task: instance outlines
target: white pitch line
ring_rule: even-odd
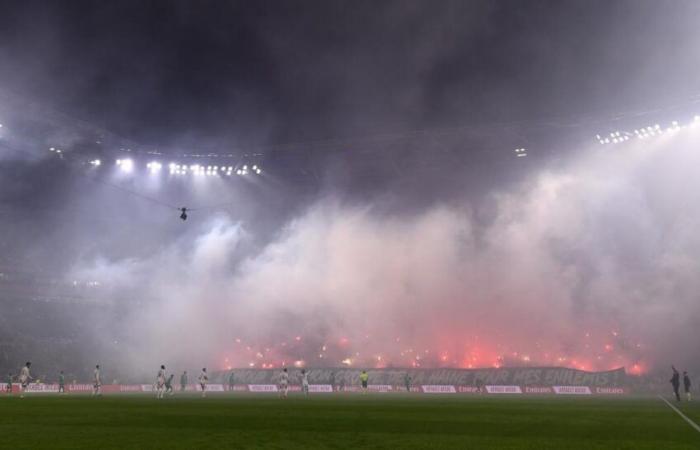
[[[693,421],[685,415],[678,409],[661,395],[657,396],[663,401],[671,408],[676,412],[689,424],[697,431],[700,432],[700,426]]]

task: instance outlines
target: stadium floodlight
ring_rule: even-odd
[[[132,160],[130,159],[118,159],[116,162],[117,166],[124,172],[129,173],[133,171],[134,164]]]
[[[243,175],[243,171],[240,169],[239,169],[236,171],[237,175]]]
[[[527,153],[525,148],[516,148],[515,151],[516,157],[523,157],[527,156]]]
[[[91,161],[90,160],[89,164],[96,167],[101,165],[101,161],[98,159],[96,159]]]
[[[255,170],[256,174],[260,175],[262,171],[260,170],[262,169],[258,168],[256,169]]]
[[[156,161],[152,161],[147,164],[147,167],[151,173],[152,174],[157,174],[162,168],[162,164]]]

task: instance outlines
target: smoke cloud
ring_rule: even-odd
[[[488,366],[540,364],[569,366],[591,370],[625,366],[634,373],[673,362],[691,365],[699,356],[692,342],[700,308],[697,302],[700,245],[697,177],[692,174],[699,161],[696,130],[682,135],[669,135],[613,151],[592,149],[584,156],[534,174],[518,184],[485,193],[479,205],[458,199],[437,202],[419,211],[404,212],[399,205],[411,199],[396,199],[395,210],[366,201],[352,202],[331,194],[313,202],[281,226],[270,240],[255,246],[256,223],[237,222],[228,214],[214,214],[152,255],[137,258],[111,259],[107,255],[75,265],[72,277],[100,280],[105,303],[128,303],[119,322],[108,326],[109,342],[116,336],[128,367],[148,368],[161,363],[191,367],[279,367],[283,365],[329,366],[352,365],[379,367]]]

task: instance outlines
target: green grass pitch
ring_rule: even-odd
[[[298,448],[475,449],[700,449],[700,434],[658,398],[648,397],[601,398],[478,396],[441,396],[386,394],[359,395],[339,394],[317,395],[307,399],[297,394],[281,401],[275,395],[219,394],[203,399],[193,396],[174,396],[159,401],[147,395],[115,395],[99,398],[77,395],[28,395],[26,399],[0,396],[0,442],[3,449],[125,449],[260,448],[283,449]],[[679,408],[694,421],[700,421],[700,403],[682,403]]]

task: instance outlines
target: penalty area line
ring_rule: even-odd
[[[658,397],[677,413],[689,424],[697,431],[700,432],[700,426],[690,419],[671,403],[662,396],[660,394]]]

